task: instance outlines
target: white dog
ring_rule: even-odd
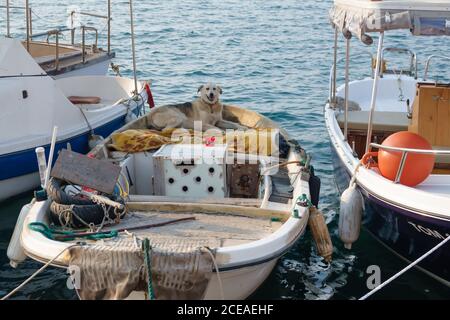
[[[234,122],[224,120],[222,114],[223,110],[223,106],[220,100],[220,95],[223,93],[221,87],[212,83],[208,83],[199,87],[197,93],[201,95],[193,102],[191,107],[184,106],[182,107],[174,107],[166,106],[158,108],[151,112],[150,117],[151,124],[156,128],[162,130],[162,129],[177,128],[194,129],[194,121],[202,121],[202,130],[205,131],[211,129],[245,129],[247,128]]]

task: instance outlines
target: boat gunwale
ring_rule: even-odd
[[[384,184],[389,183],[389,186],[395,190],[402,190],[409,193],[416,192],[426,197],[440,197],[445,199],[446,197],[422,190],[405,186],[401,184],[396,184],[373,171],[361,166],[356,174],[356,184],[367,193],[392,205],[400,209],[413,213],[436,219],[450,221],[450,213],[444,214],[437,212],[429,211],[414,207],[413,204],[409,204],[410,198],[403,199],[403,203],[391,200],[390,198],[380,194],[379,189],[384,190],[384,187],[378,187],[375,185],[370,186],[366,180],[370,178],[383,182]],[[337,111],[333,109],[329,103],[326,103],[324,113],[325,121],[328,133],[331,143],[331,147],[336,149],[336,152],[340,158],[339,160],[344,164],[347,174],[352,175],[360,160],[355,158],[352,154],[350,145],[343,140],[343,135],[336,117]],[[445,208],[443,205],[441,211],[445,212]],[[447,197],[446,201],[450,201],[450,197]]]

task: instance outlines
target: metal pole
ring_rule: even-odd
[[[109,56],[111,50],[110,46],[111,42],[110,40],[111,34],[111,0],[108,0],[107,18],[108,19],[107,26],[107,34],[108,32],[107,39],[107,50]]]
[[[26,0],[25,10],[26,14],[26,40],[27,50],[29,53],[30,49],[30,45],[29,22],[29,0]]]
[[[84,65],[85,62],[85,27],[84,25],[80,28],[82,28],[82,61]]]
[[[404,167],[408,153],[409,152],[403,151],[402,154],[401,158],[400,165],[396,174],[395,181],[394,179],[394,183],[399,183],[401,178],[401,177]]]
[[[382,52],[384,36],[384,32],[380,32],[379,40],[378,41],[377,58],[374,78],[372,92],[371,103],[371,107],[369,115],[367,135],[365,152],[367,153],[370,149],[371,138],[372,134],[373,115],[376,103],[378,84],[380,75],[380,71],[382,62]]]
[[[136,65],[135,49],[134,32],[134,26],[133,13],[133,9],[132,0],[129,1],[130,6],[131,32],[132,51],[133,67],[134,82],[135,88],[135,93],[137,96],[138,92],[137,84]]]
[[[6,36],[9,37],[10,37],[10,9],[9,0],[6,0],[6,16],[7,14],[6,21],[6,25],[7,31]]]
[[[75,32],[74,23],[74,17],[75,11],[71,11],[70,15],[71,23],[71,44],[74,45]]]
[[[349,73],[350,53],[350,40],[348,37],[346,40],[346,53],[345,74],[345,105],[344,126],[344,140],[347,141],[348,131],[348,115],[349,95]]]
[[[59,33],[60,32],[56,31],[56,39],[55,56],[55,70],[58,71],[59,67]]]
[[[29,11],[29,35],[31,40],[32,38],[33,33],[32,31],[33,27],[32,29],[32,10],[30,6]]]
[[[333,73],[332,92],[332,99],[331,103],[334,107],[336,104],[336,89],[337,65],[337,54],[338,46],[337,48],[338,42],[338,28],[339,27],[335,26],[334,45],[334,58]]]

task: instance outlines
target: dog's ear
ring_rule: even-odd
[[[222,88],[220,88],[222,87],[218,85],[216,86],[219,91],[220,94],[224,93],[223,92]]]
[[[197,93],[198,93],[203,89],[204,85],[202,85],[198,87]]]

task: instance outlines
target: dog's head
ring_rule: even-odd
[[[198,89],[197,93],[201,94],[200,95],[200,99],[206,103],[212,105],[218,102],[222,93],[222,90],[220,86],[213,83],[206,83],[208,84],[201,85]]]

